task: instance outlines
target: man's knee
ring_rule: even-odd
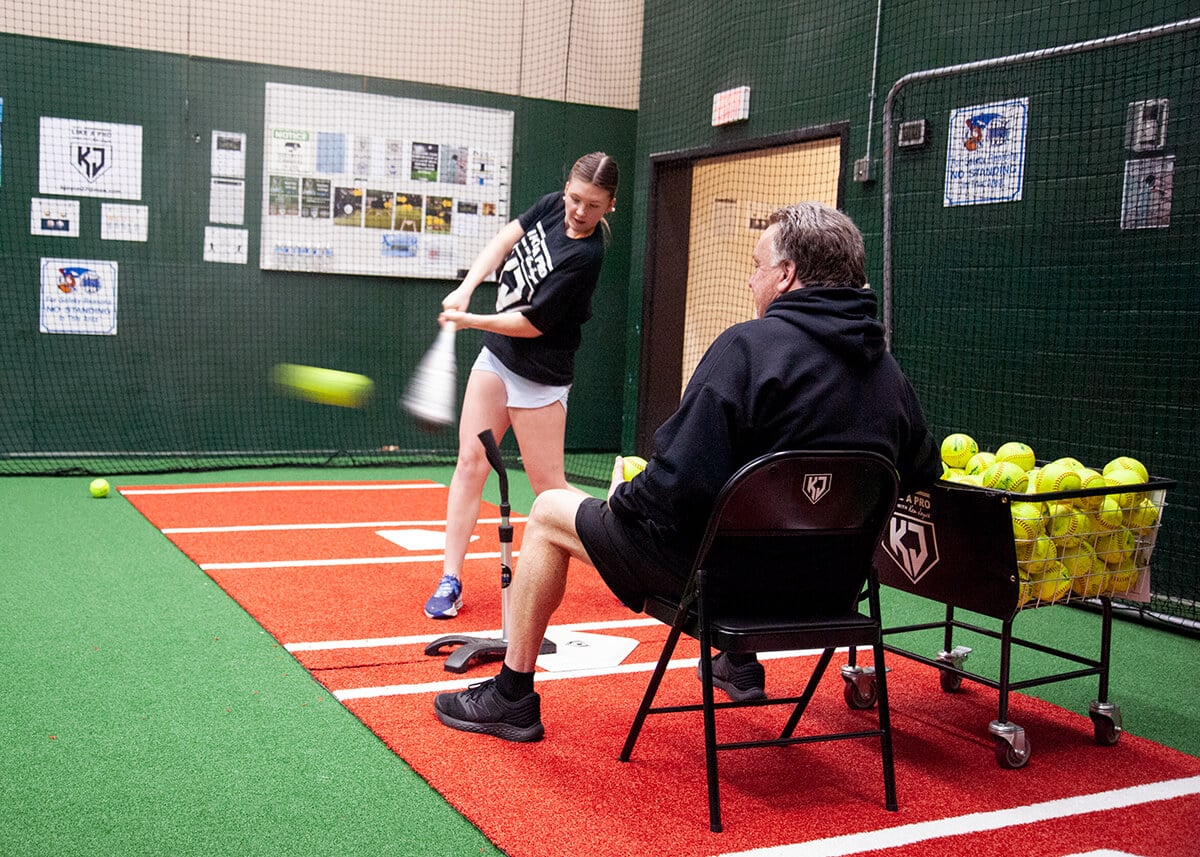
[[[531,537],[544,539],[559,546],[569,548],[578,543],[578,537],[575,525],[575,518],[579,505],[586,497],[569,489],[550,489],[538,495],[533,502],[526,526],[526,540]]]

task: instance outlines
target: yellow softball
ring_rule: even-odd
[[[997,461],[1010,461],[1018,465],[1024,472],[1032,469],[1036,464],[1036,457],[1032,448],[1023,442],[1015,441],[1003,443],[995,452]]]
[[[954,468],[963,468],[969,459],[979,451],[977,442],[967,434],[961,433],[953,433],[943,439],[940,449],[942,460],[947,466]]]
[[[985,487],[1012,492],[1023,492],[1027,485],[1026,471],[1014,462],[997,460],[983,472],[983,483]]]
[[[981,451],[972,456],[966,463],[964,467],[964,472],[969,475],[981,475],[996,459],[995,454],[987,451]]]
[[[1131,471],[1138,475],[1140,485],[1149,482],[1149,474],[1147,468],[1137,459],[1127,456],[1119,456],[1106,464],[1102,471],[1103,475],[1108,475],[1111,470],[1123,469]]]

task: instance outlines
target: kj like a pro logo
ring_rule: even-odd
[[[939,558],[936,533],[932,520],[929,495],[923,491],[899,499],[884,535],[882,546],[886,552],[911,582],[915,583],[937,564]]]
[[[39,155],[39,193],[63,196],[84,196],[136,200],[141,199],[142,151],[142,126],[77,120],[42,116],[39,125],[40,138]]]
[[[816,504],[829,490],[831,486],[832,474],[807,474],[803,481],[803,491],[805,495],[811,503]]]
[[[112,130],[104,127],[76,126],[71,129],[71,161],[76,170],[89,182],[94,182],[111,168],[113,137]]]

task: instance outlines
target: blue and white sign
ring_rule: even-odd
[[[971,205],[1022,200],[1028,120],[1029,98],[1021,98],[956,109],[950,113],[944,196],[944,206]]]
[[[113,261],[42,258],[41,263],[40,333],[55,334],[117,335],[117,309],[118,263]]]

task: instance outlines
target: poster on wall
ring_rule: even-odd
[[[53,258],[41,258],[40,308],[40,333],[58,334],[117,335],[117,322],[118,262]]]
[[[71,200],[33,197],[31,201],[30,224],[30,235],[37,235],[65,237],[79,237],[80,204],[79,200]]]
[[[1026,151],[1029,98],[1018,98],[952,110],[950,115],[944,193],[944,207],[1018,201],[1022,199]]]
[[[142,196],[142,126],[49,117],[42,116],[39,125],[39,193],[66,196],[77,196],[140,200]]]
[[[512,111],[353,92],[269,83],[265,89],[262,218],[259,256],[261,269],[403,277],[458,278],[508,219],[513,125]]]
[[[146,242],[148,238],[149,222],[149,211],[148,206],[106,203],[101,205],[100,228],[100,236],[102,240],[108,240],[138,242]]]
[[[1170,223],[1175,155],[1126,161],[1124,176],[1120,225],[1121,229],[1168,228]]]

